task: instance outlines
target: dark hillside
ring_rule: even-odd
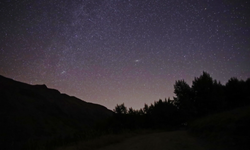
[[[250,106],[246,106],[244,107],[238,108],[233,110],[227,111],[220,113],[215,114],[202,118],[198,119],[191,123],[189,127],[193,134],[194,134],[202,139],[204,139],[209,141],[216,147],[210,147],[213,149],[217,148],[217,149],[238,150],[242,150],[249,149],[250,145],[249,143],[250,135]]]
[[[0,76],[0,121],[1,125],[0,132],[0,141],[1,147],[7,144],[9,149],[16,148],[24,143],[36,141],[41,141],[45,140],[49,141],[59,137],[59,138],[72,137],[78,133],[82,133],[89,129],[96,123],[112,116],[114,113],[103,106],[85,102],[77,98],[63,94],[56,90],[47,88],[46,85],[31,85],[19,82]]]

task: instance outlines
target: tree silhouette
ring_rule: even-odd
[[[244,91],[246,99],[245,100],[245,105],[249,105],[250,103],[250,78],[248,78],[245,82],[245,90]]]
[[[144,104],[144,106],[143,110],[144,114],[147,114],[149,110],[149,106],[146,104]]]
[[[192,88],[183,80],[178,80],[180,81],[176,81],[174,87],[174,92],[176,96],[175,98],[174,96],[174,103],[177,107],[179,110],[181,115],[184,120],[188,120],[193,117],[194,117],[196,109],[195,110],[194,101],[194,94]]]
[[[225,88],[226,96],[227,108],[229,109],[233,108],[250,104],[250,79],[248,79],[244,82],[243,80],[238,80],[237,78],[233,77],[234,78],[230,78],[226,84]]]
[[[151,127],[158,128],[167,128],[172,127],[177,124],[176,121],[179,117],[177,114],[178,114],[177,107],[173,104],[171,100],[167,99],[164,100],[166,101],[162,101],[161,98],[159,101],[155,102],[149,106],[148,111],[146,115],[148,120],[147,121]]]
[[[199,77],[195,77],[192,83],[192,86],[190,86],[183,80],[179,80],[175,82],[174,86],[174,90],[175,96],[172,100],[168,99],[156,101],[150,105],[145,104],[143,108],[138,110],[135,110],[132,108],[127,109],[124,104],[117,105],[114,110],[115,114],[115,128],[124,129],[153,128],[169,128],[178,127],[182,124],[194,119],[198,117],[202,117],[209,114],[219,112],[230,109],[250,104],[250,78],[245,81],[234,78],[229,79],[225,86],[215,80],[208,73],[204,72]]]
[[[124,103],[119,105],[117,103],[117,105],[113,111],[117,114],[119,115],[122,114],[127,114],[127,112],[128,112],[126,107],[125,107]]]
[[[196,77],[193,82],[192,89],[194,93],[194,101],[195,107],[197,111],[197,114],[200,116],[206,115],[216,110],[216,103],[215,99],[213,99],[214,86],[214,82],[212,78],[208,73],[204,72],[203,73],[200,77]]]

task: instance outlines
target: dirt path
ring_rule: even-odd
[[[192,136],[188,135],[186,131],[175,131],[171,132],[166,132],[149,134],[145,135],[142,135],[130,138],[123,141],[122,142],[107,146],[103,148],[97,149],[100,150],[150,150],[154,150],[152,149],[159,150],[206,150],[206,149],[202,147],[200,143],[194,138]]]
[[[105,136],[92,140],[84,142],[80,142],[74,145],[69,146],[65,147],[60,147],[55,150],[218,150],[217,146],[215,147],[211,147],[211,145],[207,143],[205,143],[192,136],[187,133],[187,131],[171,131],[173,132],[168,132],[150,133],[146,134],[136,135],[136,133],[134,137],[128,134],[130,136],[127,136],[123,134],[119,135],[109,135]]]

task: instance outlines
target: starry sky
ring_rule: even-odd
[[[118,104],[125,103],[126,107],[142,108],[145,103],[149,104],[159,100],[174,96],[174,81],[183,79],[191,85],[193,78],[201,75],[202,71],[206,71],[214,78],[225,84],[230,77],[236,77],[244,80],[250,76],[250,2],[246,0],[73,0],[1,0],[0,5],[0,74],[13,79],[31,84],[45,84],[50,88],[54,88],[63,93],[77,97],[85,101],[100,104],[112,109]]]

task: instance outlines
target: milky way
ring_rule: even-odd
[[[79,0],[75,1],[67,0],[39,0],[33,1],[5,0],[0,3],[0,74],[16,80],[32,84],[45,84],[50,88],[54,88],[64,93],[75,96],[89,102],[101,104],[111,109],[117,104],[125,103],[127,107],[140,108],[146,103],[150,104],[158,100],[174,96],[173,87],[175,81],[183,79],[190,84],[194,77],[201,75],[202,71],[206,71],[214,78],[224,83],[231,77],[236,77],[244,80],[250,76],[250,3],[245,0],[129,0]]]

